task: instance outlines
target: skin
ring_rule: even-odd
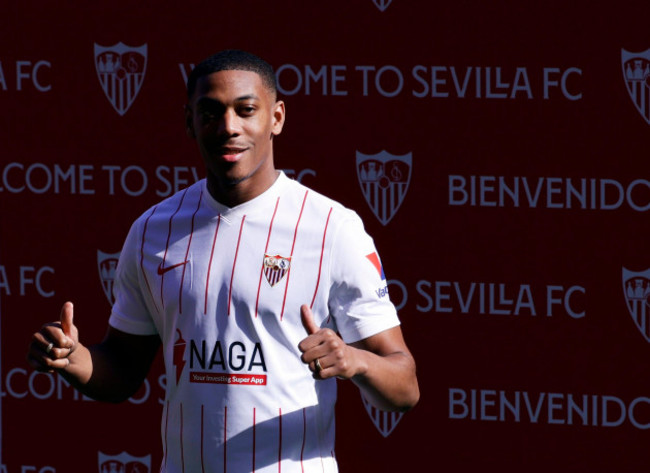
[[[186,107],[186,124],[188,135],[196,141],[207,170],[208,189],[215,199],[230,207],[247,201],[262,193],[271,186],[277,177],[273,159],[273,137],[281,133],[285,118],[284,102],[275,100],[275,95],[265,87],[258,74],[248,71],[221,71],[200,78],[190,102]]]
[[[223,204],[232,207],[257,197],[271,186],[278,175],[273,162],[273,137],[281,133],[285,117],[285,107],[263,83],[257,74],[249,71],[222,71],[199,78],[195,92],[186,107],[185,117],[187,134],[196,141],[205,165],[208,189],[212,196]],[[78,329],[74,324],[73,304],[67,301],[62,308],[59,320],[45,325],[34,334],[28,352],[28,361],[35,370],[50,372],[57,371],[69,382],[84,394],[98,400],[120,403],[135,394],[146,376],[161,344],[159,336],[140,336],[125,333],[109,326],[104,340],[98,344],[87,347],[80,342]],[[302,305],[301,318],[307,336],[298,344],[302,359],[317,380],[335,377],[352,380],[375,406],[385,410],[408,410],[419,401],[419,392],[414,361],[405,343],[399,326],[348,345],[332,330],[318,328],[308,305]],[[47,348],[51,342],[53,346],[48,353]]]

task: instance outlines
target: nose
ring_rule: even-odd
[[[240,127],[240,118],[237,114],[235,110],[231,109],[227,109],[224,113],[220,121],[219,126],[219,132],[231,136],[239,134],[241,130]]]

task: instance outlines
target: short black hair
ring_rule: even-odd
[[[262,80],[263,84],[271,91],[274,97],[277,95],[277,87],[275,74],[271,65],[259,57],[251,53],[240,50],[231,49],[221,51],[207,58],[197,65],[191,72],[187,81],[187,91],[188,101],[193,95],[199,78],[220,71],[238,70],[254,72],[258,74]]]

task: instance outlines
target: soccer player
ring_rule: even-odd
[[[137,392],[162,344],[167,382],[161,429],[163,446],[162,472],[271,471],[338,471],[334,451],[334,405],[336,397],[336,378],[352,380],[371,403],[384,410],[408,410],[420,399],[414,361],[403,339],[396,311],[385,290],[386,282],[374,244],[354,212],[286,177],[274,167],[273,138],[281,133],[285,119],[285,104],[277,99],[275,75],[270,65],[250,53],[228,49],[206,59],[191,72],[187,86],[186,126],[188,135],[196,141],[206,169],[206,177],[149,209],[133,224],[124,244],[116,273],[113,305],[106,336],[101,343],[87,347],[80,342],[70,301],[64,304],[59,321],[44,325],[33,337],[27,358],[36,370],[57,372],[83,393],[98,400],[121,402]]]

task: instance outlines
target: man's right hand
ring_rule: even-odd
[[[66,302],[61,309],[60,321],[44,324],[39,331],[33,334],[27,357],[28,361],[33,368],[39,371],[51,372],[58,369],[65,369],[70,363],[69,356],[79,347],[78,331],[76,327],[73,323],[73,304],[70,302]]]

